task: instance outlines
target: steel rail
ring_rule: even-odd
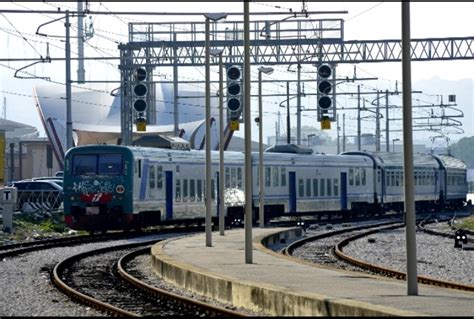
[[[150,247],[139,249],[120,258],[117,265],[119,275],[125,280],[134,286],[153,295],[172,300],[176,300],[185,305],[191,307],[197,307],[205,309],[206,313],[220,316],[241,317],[248,317],[245,314],[227,309],[225,308],[212,305],[176,294],[150,285],[133,276],[126,271],[126,264],[139,255],[144,254],[150,250]]]
[[[402,280],[406,280],[406,273],[385,267],[377,265],[355,258],[343,253],[343,247],[349,244],[350,242],[355,240],[383,230],[403,227],[403,225],[397,227],[393,226],[386,227],[370,231],[352,236],[343,240],[336,245],[334,252],[337,257],[353,265],[373,272]],[[418,276],[418,282],[421,283],[441,287],[474,292],[474,286],[442,280],[440,280],[424,276]]]
[[[112,247],[107,247],[78,254],[65,259],[57,264],[55,266],[51,275],[52,282],[62,291],[73,299],[77,300],[80,302],[111,314],[113,315],[137,317],[139,315],[117,307],[86,295],[71,287],[63,281],[63,273],[69,266],[82,259],[105,252],[118,249],[135,248],[139,246],[149,245],[160,240],[155,240],[150,242],[146,242],[129,244]]]

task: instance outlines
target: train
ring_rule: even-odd
[[[204,222],[206,213],[205,200],[205,171],[206,157],[204,151],[115,145],[86,145],[71,148],[65,156],[63,187],[64,218],[69,227],[76,230],[97,231],[138,229],[150,226],[183,223]],[[404,208],[403,154],[398,153],[379,153],[365,151],[347,152],[335,155],[317,154],[291,144],[272,146],[263,152],[264,188],[264,209],[265,223],[274,217],[289,216],[334,214],[356,216],[360,214],[375,215],[393,211],[402,212]],[[431,210],[435,208],[458,209],[465,205],[467,190],[467,167],[463,161],[447,155],[414,154],[414,173],[415,205],[417,210]],[[224,173],[219,177],[219,152],[211,151],[211,180],[212,219],[216,224],[218,220],[218,185],[221,180],[224,184],[225,225],[230,225],[237,220],[244,220],[245,189],[244,152],[225,151],[224,156]],[[259,152],[251,154],[253,223],[259,219]]]

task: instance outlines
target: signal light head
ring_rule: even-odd
[[[328,78],[332,75],[332,71],[331,67],[327,64],[323,64],[318,67],[318,75],[319,77],[327,79]]]
[[[328,81],[324,80],[319,83],[318,88],[319,92],[320,92],[324,94],[329,94],[332,90],[332,84]]]
[[[134,91],[135,95],[140,97],[145,96],[147,92],[147,86],[141,83],[134,86]]]
[[[230,84],[229,84],[227,89],[228,93],[232,95],[236,95],[240,94],[241,90],[241,85],[240,85],[237,83],[232,83]]]
[[[319,98],[318,103],[319,107],[324,110],[326,110],[330,108],[332,104],[332,101],[330,97],[327,96],[323,96]]]
[[[138,112],[144,112],[146,110],[147,106],[147,102],[141,99],[137,99],[134,103],[133,105],[134,109]]]
[[[137,68],[134,73],[134,77],[135,81],[142,81],[146,79],[147,73],[145,69],[143,68]]]
[[[241,72],[239,68],[240,67],[235,66],[231,66],[227,71],[227,75],[230,80],[238,80],[241,76]]]
[[[229,110],[232,111],[238,111],[240,109],[241,105],[241,103],[239,99],[235,98],[232,98],[228,100],[227,105]]]

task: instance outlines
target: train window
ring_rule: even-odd
[[[321,196],[325,196],[325,179],[320,179],[320,194]]]
[[[197,201],[202,201],[202,193],[203,195],[202,188],[202,180],[200,179],[198,180],[197,181]]]
[[[389,176],[389,172],[386,172],[385,179],[386,177],[385,185],[386,183],[386,187],[387,186],[391,185],[389,183],[390,181]]]
[[[327,179],[327,196],[332,196],[332,190],[331,183],[332,185],[331,180],[332,179]]]
[[[215,199],[216,198],[215,194],[216,196],[215,191],[216,187],[215,186],[215,180],[213,179],[211,179],[211,199]]]
[[[339,192],[338,179],[336,178],[334,179],[333,180],[333,184],[334,196],[339,196]]]
[[[181,184],[179,179],[176,180],[176,184],[175,197],[176,201],[180,201],[181,199]]]
[[[316,197],[318,196],[318,179],[313,179],[313,196]]]
[[[187,201],[188,193],[188,181],[187,179],[183,179],[183,201]]]
[[[278,187],[279,185],[279,171],[278,167],[274,167],[273,169],[272,167],[273,175],[273,187]]]
[[[306,179],[306,195],[307,197],[311,197],[311,179]]]
[[[419,181],[418,183],[418,173],[416,170],[414,173],[414,185],[418,185]]]
[[[155,188],[155,167],[154,165],[150,165],[149,170],[149,187],[151,188]]]
[[[366,184],[366,169],[364,168],[362,168],[361,173],[361,185],[365,186]]]
[[[400,172],[395,172],[395,186],[400,186]]]
[[[299,179],[298,181],[299,197],[303,197],[304,195],[304,181],[303,179]]]
[[[162,166],[157,166],[157,188],[160,189],[163,187],[163,170]]]
[[[233,167],[231,169],[231,187],[236,187],[236,178],[237,180],[236,175],[236,169],[237,168]]]
[[[354,184],[354,170],[355,169],[351,168],[349,170],[349,185],[353,186]]]
[[[240,189],[244,188],[241,186],[243,185],[242,182],[242,169],[243,168],[239,167],[237,169],[237,187]]]
[[[231,183],[230,174],[230,169],[231,168],[227,167],[225,169],[225,186],[226,188],[230,188],[230,181]]]
[[[101,154],[99,155],[98,156],[98,174],[109,175],[117,175],[122,174],[123,162],[122,164],[123,158],[124,157],[120,154]]]
[[[73,156],[73,175],[77,175],[96,174],[97,156],[96,155],[78,154]]]
[[[189,183],[190,189],[189,191],[190,195],[190,201],[195,201],[196,194],[195,189],[195,181],[194,179],[190,179]]]
[[[138,159],[138,178],[141,178],[142,164],[142,160],[140,159]]]
[[[377,182],[380,183],[381,181],[381,172],[379,169],[377,172]]]
[[[390,186],[395,186],[395,172],[390,172]]]
[[[286,186],[286,168],[282,167],[281,168],[280,170],[281,174],[281,186]]]
[[[270,187],[271,186],[270,181],[271,183],[270,179],[271,177],[270,173],[271,175],[271,168],[269,167],[265,167],[265,185],[266,187]]]

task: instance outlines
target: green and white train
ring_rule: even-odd
[[[111,145],[87,145],[71,148],[65,156],[64,181],[63,185],[65,221],[72,229],[94,231],[140,228],[153,225],[165,224],[205,222],[205,152],[196,150],[179,150]],[[380,214],[390,210],[403,211],[403,158],[401,154],[360,152],[344,153],[339,155],[305,154],[289,145],[264,152],[265,219],[286,215],[313,214]],[[414,162],[414,179],[416,208],[427,210],[439,207],[459,208],[463,206],[467,194],[466,165],[461,161],[449,156],[415,155]],[[217,224],[218,212],[218,202],[217,193],[219,180],[224,180],[225,223],[229,225],[244,217],[244,189],[245,181],[243,152],[224,152],[225,173],[219,178],[219,152],[212,152],[212,187],[211,191],[213,221]],[[259,216],[258,153],[252,153],[252,199],[254,223]]]

